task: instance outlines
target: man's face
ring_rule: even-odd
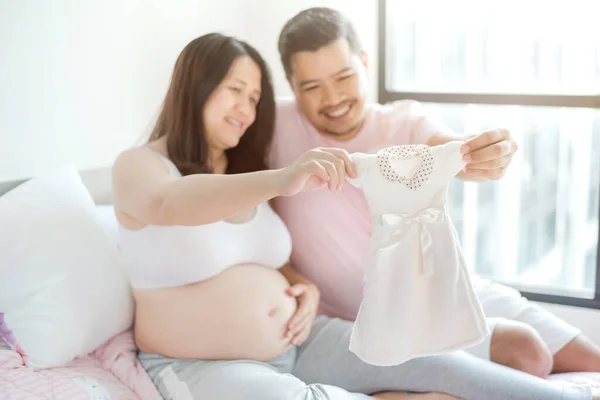
[[[341,38],[315,52],[300,52],[293,55],[290,61],[291,71],[290,83],[295,94],[298,103],[302,111],[309,120],[321,133],[341,139],[354,136],[362,124],[365,114],[364,107],[367,81],[366,74],[366,56],[353,54],[346,39]]]

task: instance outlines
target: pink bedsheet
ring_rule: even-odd
[[[0,400],[142,400],[158,400],[162,399],[158,392],[136,357],[132,331],[126,331],[116,336],[89,355],[76,359],[64,367],[41,370],[36,371],[24,365],[20,356],[15,352],[0,346]]]
[[[161,400],[162,398],[137,359],[131,331],[126,331],[116,336],[87,356],[78,358],[65,367],[36,371],[24,365],[19,355],[0,342],[0,400]],[[551,375],[548,380],[589,385],[600,389],[600,373],[567,373]]]

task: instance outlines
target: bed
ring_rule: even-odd
[[[127,328],[114,334],[84,354],[79,355],[68,362],[48,368],[37,368],[28,364],[27,358],[16,349],[0,338],[0,400],[34,400],[38,399],[75,400],[133,400],[137,399],[148,400],[161,399],[160,395],[136,358],[136,350],[131,329]],[[90,195],[96,208],[106,211],[112,202],[110,190],[110,174],[108,170],[96,170],[90,171],[76,172]],[[600,388],[600,374],[592,373],[570,373],[551,375],[549,380],[591,385]],[[0,182],[0,197],[20,186],[25,181]],[[0,258],[0,273],[2,263]]]
[[[109,340],[95,351],[76,359],[62,367],[38,370],[25,366],[21,356],[0,339],[0,399],[5,400],[131,400],[158,400],[162,398],[137,360],[131,331],[127,330]]]

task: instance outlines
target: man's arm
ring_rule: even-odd
[[[447,133],[433,135],[427,140],[427,145],[432,146],[442,145],[453,140],[461,140],[466,142],[461,149],[464,160],[467,164],[464,170],[457,174],[457,178],[467,181],[484,181],[500,179],[504,175],[509,164],[518,147],[512,138],[509,131],[505,129],[495,129],[476,135],[471,135],[466,137],[462,137],[458,135],[453,136]]]
[[[466,167],[456,176],[463,180],[480,181],[495,180],[502,177],[511,161],[514,154],[518,147],[507,129],[492,129],[476,135],[459,135],[440,121],[428,114],[419,102],[411,101],[402,101],[397,103],[399,112],[398,116],[399,122],[408,117],[408,125],[411,132],[412,143],[424,143],[430,146],[442,145],[452,140],[460,140],[465,142],[461,148]]]

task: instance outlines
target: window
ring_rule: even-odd
[[[600,195],[600,35],[585,28],[595,26],[589,17],[594,14],[592,2],[574,0],[579,6],[562,9],[549,7],[542,13],[527,3],[504,4],[501,10],[485,1],[473,3],[468,16],[460,14],[460,7],[449,7],[435,13],[445,18],[432,18],[431,7],[445,7],[430,1],[380,0],[380,61],[379,101],[386,102],[408,98],[421,101],[432,114],[458,133],[471,134],[495,127],[508,127],[520,146],[505,177],[495,182],[469,183],[456,180],[450,184],[449,212],[456,227],[470,268],[477,274],[516,287],[535,300],[600,308],[600,294],[595,291],[600,279],[598,254]]]
[[[589,184],[591,188],[589,201],[588,214],[588,220],[591,222],[598,218],[598,211],[600,207],[600,186],[593,184],[596,182],[600,181],[600,157],[597,156],[600,154],[600,134],[595,134],[592,138],[592,144],[589,150],[590,152],[591,165],[590,176],[590,180]],[[594,120],[594,132],[600,132],[600,113],[597,113]],[[600,75],[600,68],[597,73]]]

